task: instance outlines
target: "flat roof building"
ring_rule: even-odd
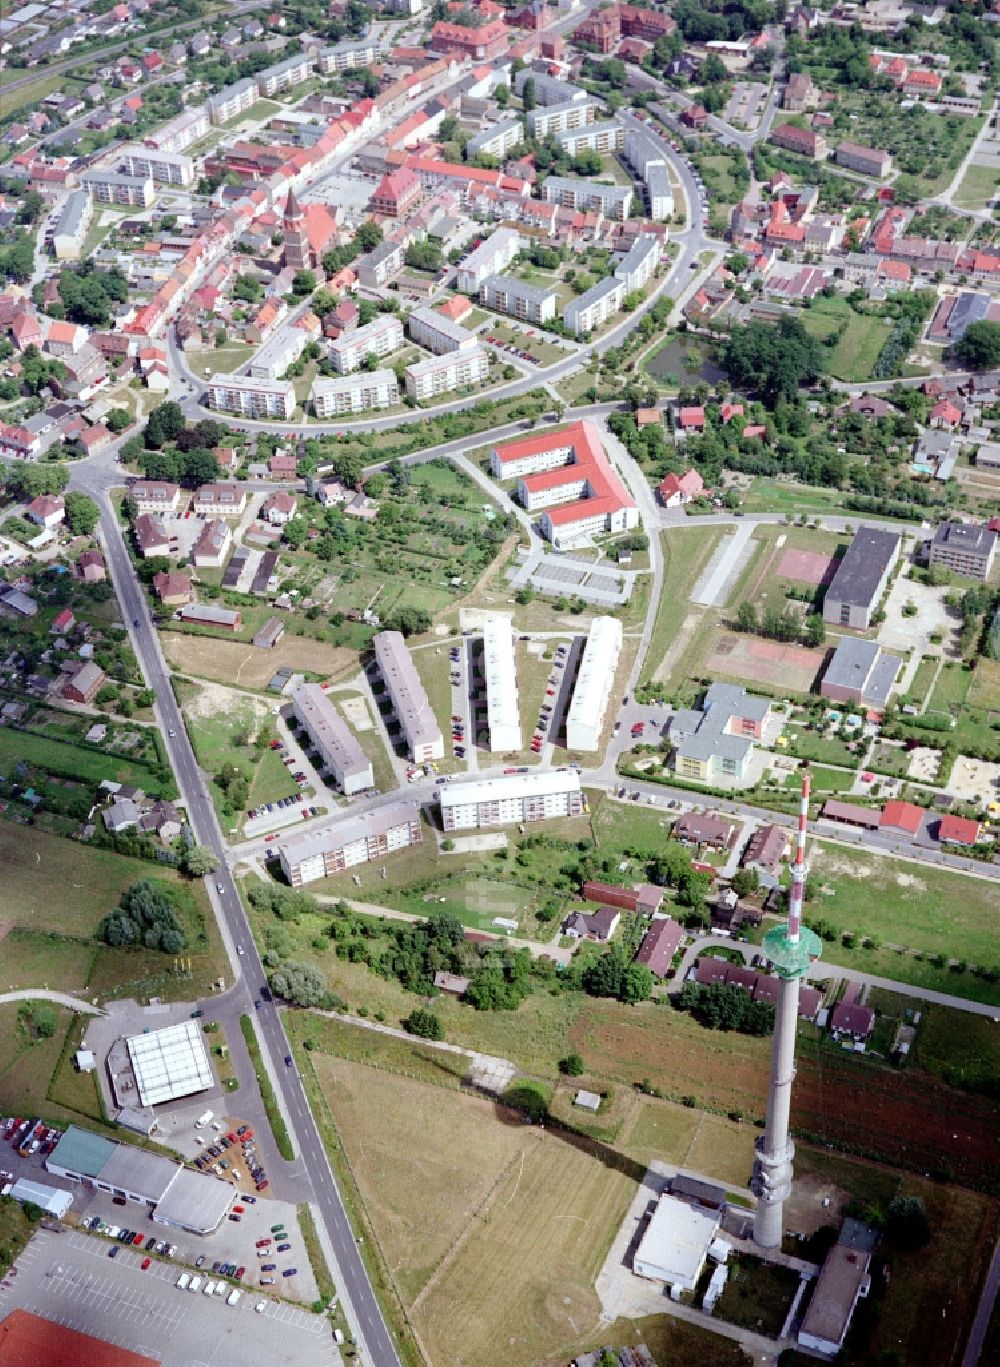
[[[375,659],[391,700],[411,757],[417,763],[443,758],[443,737],[418,672],[401,633],[397,631],[381,631],[373,639]]]
[[[623,635],[621,622],[616,618],[601,615],[593,620],[582,657],[566,719],[567,749],[590,752],[597,750],[621,650]]]
[[[149,1208],[153,1221],[201,1235],[212,1233],[227,1215],[238,1194],[235,1187],[208,1174],[185,1169],[168,1157],[115,1142],[71,1124],[44,1161],[45,1170]]]
[[[138,1093],[143,1106],[153,1106],[208,1089],[215,1084],[202,1032],[197,1021],[187,1020],[173,1026],[128,1038],[126,1044],[135,1077]]]
[[[48,1214],[61,1219],[71,1207],[73,1203],[73,1194],[61,1188],[57,1188],[25,1178],[19,1178],[13,1184],[8,1194],[12,1199],[22,1203],[31,1203],[38,1206]],[[4,1359],[0,1343],[0,1367],[3,1367]]]
[[[821,695],[837,702],[852,703],[882,711],[886,705],[902,662],[899,657],[883,650],[876,642],[854,637],[841,638],[820,684]]]
[[[637,1275],[665,1283],[676,1293],[694,1290],[720,1223],[720,1213],[687,1202],[670,1195],[662,1195],[634,1256],[633,1267]]]
[[[209,406],[218,411],[234,412],[246,417],[290,419],[295,411],[296,397],[293,382],[285,380],[267,380],[252,376],[242,376],[219,373],[210,378],[207,385]]]
[[[870,1286],[869,1265],[875,1240],[853,1236],[853,1226],[866,1229],[856,1221],[847,1220],[840,1239],[832,1248],[826,1258],[798,1333],[798,1343],[804,1348],[830,1355],[837,1354],[842,1347],[858,1300],[869,1293]]]
[[[864,630],[869,626],[900,555],[901,537],[898,532],[870,526],[861,526],[857,530],[828,587],[823,602],[823,618],[826,623]]]
[[[421,843],[422,837],[419,811],[414,803],[396,802],[281,841],[278,846],[278,857],[283,871],[290,884],[296,887],[380,858],[399,850]]]
[[[512,617],[508,614],[490,614],[485,618],[483,636],[483,666],[486,679],[488,720],[491,752],[498,753],[515,751],[521,748],[521,732],[514,648],[515,637]]]
[[[310,395],[317,417],[323,418],[390,407],[399,402],[398,380],[394,371],[386,369],[371,371],[360,371],[339,377],[316,376],[312,384]]]
[[[960,575],[984,581],[989,577],[995,556],[998,534],[987,526],[954,522],[943,522],[937,528],[929,548],[929,562],[931,566],[939,564]]]
[[[556,291],[548,287],[534,285],[511,276],[497,274],[487,276],[482,282],[480,292],[481,302],[487,307],[525,321],[540,324],[551,321],[555,316],[558,295]]]
[[[328,696],[318,684],[306,683],[295,689],[291,698],[294,715],[304,728],[322,760],[345,795],[349,796],[373,786],[372,764],[355,736]]]
[[[39,1315],[18,1308],[11,1311],[0,1323],[0,1367],[56,1367],[70,1364],[74,1367],[161,1367],[161,1359],[133,1352],[100,1338],[71,1328]]]
[[[456,281],[459,291],[470,294],[477,294],[483,281],[487,276],[501,273],[510,265],[520,250],[521,239],[517,229],[498,228],[465,258],[458,266]]]
[[[438,789],[443,828],[447,831],[533,821],[581,814],[585,808],[578,772],[570,770],[554,770],[465,782],[451,782]]]

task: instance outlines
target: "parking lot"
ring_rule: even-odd
[[[251,1362],[317,1367],[341,1362],[328,1322],[322,1317],[275,1302],[247,1288],[235,1305],[227,1305],[225,1297],[181,1290],[175,1285],[181,1269],[154,1260],[144,1272],[140,1252],[123,1249],[113,1261],[102,1243],[81,1233],[38,1230],[0,1287],[0,1317],[17,1307],[136,1352],[157,1358],[166,1367],[223,1367]]]

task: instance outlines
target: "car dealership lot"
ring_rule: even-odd
[[[164,1367],[230,1367],[250,1361],[313,1367],[341,1363],[327,1319],[268,1299],[248,1285],[236,1305],[227,1305],[225,1297],[180,1290],[175,1285],[182,1268],[154,1260],[146,1271],[141,1270],[142,1251],[122,1248],[114,1261],[107,1256],[110,1244],[76,1231],[58,1234],[39,1229],[15,1264],[16,1275],[8,1275],[0,1289],[0,1318],[17,1307],[44,1316],[76,1330],[160,1359]],[[260,1314],[253,1308],[265,1299],[267,1304]]]

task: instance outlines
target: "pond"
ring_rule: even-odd
[[[661,383],[674,388],[703,381],[713,384],[726,374],[713,360],[713,349],[702,339],[691,336],[677,335],[667,340],[645,363],[645,369],[650,376]]]

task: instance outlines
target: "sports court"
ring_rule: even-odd
[[[789,690],[801,693],[809,692],[826,659],[827,651],[760,639],[748,635],[723,632],[716,638],[707,661],[707,672],[769,685],[779,690]]]
[[[817,552],[790,547],[784,551],[776,573],[778,578],[800,582],[813,586],[825,585],[832,578],[836,561],[836,557]]]

